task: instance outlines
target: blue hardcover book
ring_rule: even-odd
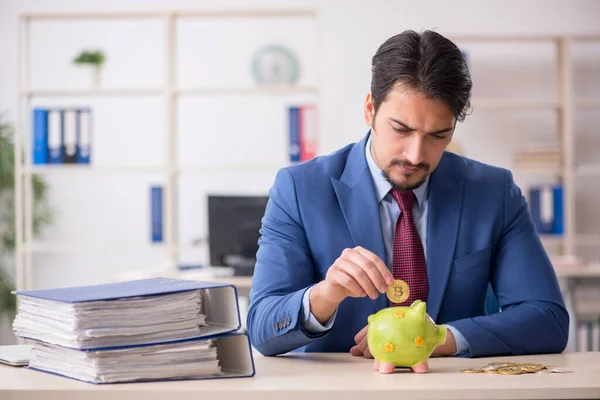
[[[292,106],[288,108],[289,138],[289,150],[290,162],[296,162],[300,161],[300,143],[299,120],[299,107]]]
[[[151,241],[154,243],[158,243],[163,241],[163,191],[162,187],[158,186],[152,186],[151,189],[150,207],[151,227]]]
[[[33,164],[48,164],[48,109],[37,108],[33,110],[33,155],[32,153]]]
[[[90,164],[91,146],[91,137],[92,133],[91,126],[91,109],[78,109],[78,119],[77,152],[77,163],[82,164]]]
[[[49,164],[63,164],[63,112],[59,109],[51,109],[48,114],[48,160]]]

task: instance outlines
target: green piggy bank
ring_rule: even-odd
[[[416,372],[428,372],[429,368],[427,362],[436,346],[443,344],[446,339],[447,327],[443,325],[437,326],[426,312],[426,303],[416,299],[411,306],[388,307],[368,317],[367,339],[369,349],[375,360],[375,369],[382,373],[392,373],[395,367],[410,367]]]

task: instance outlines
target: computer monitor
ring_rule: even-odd
[[[210,262],[211,266],[222,266],[233,267],[235,275],[248,276],[253,275],[260,234],[261,221],[265,212],[268,196],[232,196],[208,195],[208,235]]]

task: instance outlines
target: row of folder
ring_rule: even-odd
[[[228,284],[161,278],[147,279],[88,286],[23,291],[15,292],[19,297],[19,311],[13,323],[15,335],[33,341],[28,368],[97,384],[108,383],[173,380],[252,377],[255,373],[251,347],[247,334],[241,330],[240,315],[236,286]]]
[[[33,109],[32,122],[32,162],[37,165],[50,164],[89,164],[91,156],[92,112],[90,108],[84,107],[62,108],[47,108],[40,107]]]

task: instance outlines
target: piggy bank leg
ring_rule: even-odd
[[[379,372],[385,374],[390,374],[394,372],[395,366],[391,363],[384,362],[380,362],[379,365]]]
[[[429,372],[429,368],[428,363],[427,361],[420,363],[413,366],[412,368],[415,373],[425,373]]]
[[[375,371],[379,371],[380,363],[379,361],[375,360],[374,363],[374,369]]]

